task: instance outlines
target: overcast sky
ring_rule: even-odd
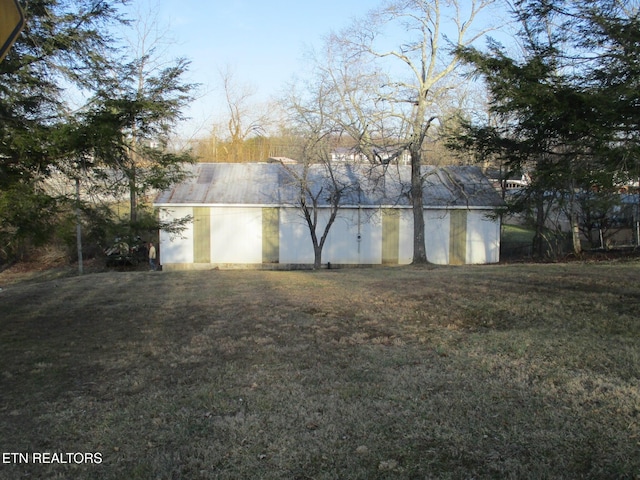
[[[302,58],[307,46],[320,44],[323,36],[346,26],[353,17],[360,16],[380,4],[380,0],[311,0],[295,2],[288,0],[215,0],[211,1],[193,0],[139,0],[133,4],[156,4],[158,8],[158,22],[168,28],[170,37],[173,41],[169,52],[172,57],[183,56],[191,60],[189,81],[202,84],[200,89],[204,95],[193,104],[188,113],[193,119],[181,128],[181,134],[203,136],[210,130],[212,122],[220,115],[221,101],[220,78],[219,71],[231,67],[240,83],[252,85],[257,90],[256,98],[265,100],[277,94],[302,66]]]

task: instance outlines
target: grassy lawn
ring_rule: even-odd
[[[640,479],[640,262],[626,262],[419,268],[414,267],[311,271],[112,272],[5,285],[0,294],[0,451],[26,454],[30,463],[0,462],[0,478],[95,479],[359,479],[387,478],[448,479],[510,478],[517,479]],[[97,453],[102,463],[33,463],[34,453]]]

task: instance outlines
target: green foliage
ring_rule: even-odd
[[[37,0],[21,3],[28,20],[23,32],[0,66],[0,114],[4,128],[0,132],[0,167],[4,184],[26,177],[31,178],[43,173],[45,168],[56,161],[52,149],[55,145],[51,137],[52,127],[64,121],[63,85],[75,84],[81,87],[87,87],[100,75],[95,72],[104,66],[104,59],[97,54],[107,48],[108,37],[103,33],[105,25],[117,20],[116,5],[122,1],[110,1],[97,2],[90,0],[61,1],[53,0]]]
[[[58,207],[56,200],[28,184],[16,183],[0,191],[0,260],[22,256],[30,245],[40,245],[50,238],[54,228]]]
[[[167,147],[171,128],[181,117],[181,111],[191,99],[189,93],[194,86],[181,81],[188,68],[188,61],[179,58],[173,65],[159,70],[155,69],[149,53],[129,63],[115,66],[110,77],[96,93],[88,108],[79,117],[95,163],[94,168],[115,174],[121,180],[112,184],[111,194],[128,193],[130,200],[130,228],[136,229],[138,209],[137,198],[152,189],[163,189],[185,178],[184,164],[194,162],[190,152],[170,152]]]
[[[18,251],[9,244],[42,242],[51,231],[55,220],[52,215],[57,202],[42,189],[41,182],[66,155],[66,142],[60,143],[59,130],[67,121],[64,97],[65,87],[89,88],[98,78],[105,64],[102,54],[108,50],[107,25],[118,21],[117,6],[125,0],[116,0],[96,2],[92,0],[35,0],[20,2],[28,20],[22,33],[6,57],[0,64],[0,183],[0,216],[2,220],[1,233],[3,249],[0,256],[13,256]]]
[[[189,63],[181,58],[168,67],[150,70],[150,52],[127,63],[120,52],[115,54],[108,31],[115,22],[126,23],[119,16],[118,7],[128,0],[36,0],[22,3],[28,21],[23,33],[0,66],[0,205],[2,257],[14,255],[16,242],[39,243],[54,231],[56,221],[60,221],[59,234],[70,240],[68,219],[75,216],[78,199],[57,198],[43,187],[43,181],[53,173],[67,175],[70,180],[80,179],[82,191],[116,197],[130,191],[132,200],[150,189],[161,189],[185,177],[180,165],[192,160],[189,154],[167,152],[169,130],[181,116],[181,110],[189,99],[190,85],[181,81]],[[82,218],[88,238],[102,239],[116,228],[118,221],[107,207],[99,203],[81,204]],[[89,106],[76,115],[70,115],[65,94],[65,88],[76,88],[93,97]],[[138,205],[134,202],[129,229],[136,227]]]
[[[479,160],[500,159],[506,173],[527,172],[532,180],[522,193],[512,198],[512,212],[531,212],[540,239],[548,225],[550,212],[559,208],[567,210],[572,223],[577,217],[576,190],[589,191],[593,186],[613,188],[617,182],[639,175],[639,98],[637,57],[640,52],[639,11],[626,12],[615,2],[522,0],[515,3],[514,16],[521,26],[520,37],[524,53],[522,58],[511,58],[500,44],[491,43],[487,52],[464,48],[458,52],[485,80],[490,93],[491,123],[477,124],[466,122],[464,130],[450,144],[457,149],[474,149]]]
[[[631,17],[621,20],[605,15],[597,17],[593,24],[598,34],[585,37],[586,41],[594,41],[594,47],[607,51],[602,57],[602,63],[595,68],[587,78],[596,90],[601,104],[599,115],[600,122],[613,133],[611,142],[605,150],[612,168],[625,172],[634,172],[636,179],[640,171],[640,87],[640,65],[637,59],[640,58],[640,12],[636,11]]]
[[[616,190],[603,190],[587,191],[582,193],[578,197],[581,219],[580,224],[582,233],[594,248],[606,246],[607,239],[614,233],[624,227],[633,227],[633,214],[627,210],[623,204],[621,196]]]

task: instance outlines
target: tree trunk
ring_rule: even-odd
[[[137,221],[137,203],[136,180],[136,169],[135,164],[132,169],[130,179],[129,177],[130,203],[130,223],[132,227]]]
[[[570,187],[570,220],[572,239],[573,249],[575,256],[580,256],[582,253],[582,249],[580,235],[580,227],[579,222],[578,207],[576,199],[576,188],[572,180]]]
[[[542,194],[537,194],[536,202],[535,203],[536,213],[535,232],[533,240],[533,255],[541,259],[544,255],[544,250],[545,239],[544,235],[545,225],[545,218],[544,199]]]
[[[423,185],[421,173],[421,161],[420,152],[416,152],[412,150],[411,153],[411,190],[410,190],[413,215],[413,224],[414,228],[413,239],[413,245],[414,249],[413,256],[413,264],[428,264],[427,260],[425,240],[425,227],[423,197]]]
[[[635,224],[636,230],[636,247],[640,247],[640,191],[637,197],[638,198],[638,202],[636,206]],[[640,185],[640,175],[638,178],[638,185]]]
[[[307,225],[308,226],[314,252],[314,262],[313,269],[316,270],[321,268],[321,260],[324,241],[321,239],[319,242],[316,230],[318,219],[317,198],[312,198],[314,205],[312,210],[303,204],[302,209]]]
[[[313,265],[314,270],[320,269],[321,268],[322,256],[322,246],[318,245],[314,245],[314,267]]]
[[[578,256],[582,255],[582,248],[581,244],[579,224],[578,217],[577,213],[575,211],[575,207],[572,205],[571,220],[572,238],[574,254]]]

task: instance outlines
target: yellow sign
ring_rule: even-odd
[[[20,33],[24,25],[25,21],[23,12],[17,1],[18,0],[0,0],[0,62],[4,57]]]

